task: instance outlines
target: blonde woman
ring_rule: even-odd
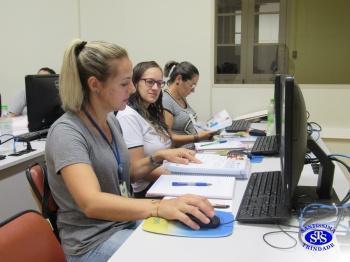
[[[113,44],[102,42],[87,42],[75,39],[65,51],[60,77],[60,94],[63,107],[66,113],[53,124],[49,132],[46,145],[46,156],[49,184],[58,207],[57,223],[62,245],[68,261],[106,261],[120,246],[130,234],[135,226],[135,221],[153,216],[179,220],[195,229],[200,228],[185,213],[191,213],[207,224],[215,212],[207,199],[198,196],[188,195],[169,200],[133,199],[129,195],[130,181],[129,155],[118,122],[112,112],[124,109],[134,88],[132,81],[132,65],[125,49]],[[164,159],[181,163],[196,161],[192,151],[184,149],[168,149],[158,151],[148,157],[140,159],[131,168],[139,168],[150,172]]]

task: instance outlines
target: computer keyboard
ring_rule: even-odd
[[[260,136],[262,137],[257,137],[257,138],[251,150],[251,154],[258,155],[274,155],[279,153],[279,149],[277,136]]]
[[[42,130],[31,132],[26,133],[16,136],[15,139],[16,142],[28,142],[41,138],[45,138],[47,135],[49,129],[44,129]]]
[[[282,191],[282,183],[281,172],[277,171],[269,172],[253,173],[249,180],[238,211],[236,219],[237,221],[245,223],[275,223],[289,218],[290,212],[287,204],[284,203],[284,195]]]
[[[250,122],[246,120],[234,120],[231,125],[231,126],[225,128],[225,131],[228,132],[232,133],[233,132],[246,131],[248,130],[250,126]]]

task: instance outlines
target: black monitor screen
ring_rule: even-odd
[[[301,174],[303,169],[307,143],[307,114],[304,99],[301,91],[298,85],[294,82],[294,78],[289,76],[282,76],[281,79],[281,146],[280,144],[282,175],[284,188],[287,199],[290,205]]]
[[[279,137],[280,137],[281,131],[281,75],[276,75],[275,78],[274,92],[275,114],[275,124],[276,136]],[[279,143],[279,140],[278,141]]]
[[[36,131],[48,128],[61,116],[64,112],[61,107],[61,102],[59,97],[58,88],[58,75],[28,75],[25,77],[26,95],[27,106],[28,122],[28,127],[30,132]]]

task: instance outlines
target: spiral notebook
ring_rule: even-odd
[[[149,197],[179,196],[186,194],[194,194],[202,196],[209,198],[218,199],[232,199],[234,191],[235,185],[235,178],[227,176],[203,176],[182,174],[161,175],[158,179],[147,192],[146,196]],[[174,182],[179,183],[187,184],[189,185],[177,186],[172,185]],[[203,186],[194,185],[197,183],[205,183],[209,185]]]

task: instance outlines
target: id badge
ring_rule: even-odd
[[[119,184],[120,191],[122,196],[125,197],[129,197],[129,196],[126,183],[124,180],[123,182]]]

